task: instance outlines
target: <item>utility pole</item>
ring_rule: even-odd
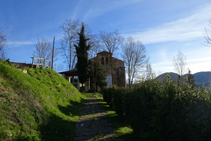
[[[52,64],[51,69],[53,69],[53,65],[54,55],[54,47],[55,41],[55,37],[54,35],[53,43],[52,56]]]

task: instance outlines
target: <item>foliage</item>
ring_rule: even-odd
[[[88,77],[88,52],[87,52],[90,48],[90,44],[87,45],[87,40],[89,40],[89,39],[85,37],[84,30],[85,28],[83,23],[82,22],[82,27],[80,33],[78,33],[79,37],[79,40],[78,45],[73,44],[75,45],[73,46],[75,46],[78,60],[77,65],[77,75],[78,73],[80,83],[82,83],[82,88],[83,86],[83,82],[84,84]]]
[[[194,75],[192,75],[190,69],[187,76],[187,82],[190,86],[191,84],[192,89],[195,85]]]
[[[78,114],[82,105],[82,100],[83,96],[79,92],[78,90],[54,71],[53,70],[41,68],[42,69],[28,69],[28,74],[25,74],[15,68],[15,67],[7,65],[9,63],[0,61],[0,66],[0,132],[0,140],[68,140],[72,140],[74,135],[74,130],[75,124],[78,118]]]
[[[92,84],[100,87],[102,89],[107,85],[105,79],[106,81],[106,73],[104,69],[102,67],[99,62],[94,62],[91,60],[89,60],[89,64],[88,69],[89,72],[88,72],[90,80]],[[95,84],[94,83],[95,81]]]
[[[211,119],[209,118],[211,115],[210,110],[211,106],[210,95],[210,90],[203,88],[192,88],[191,85],[187,84],[179,86],[174,83],[173,81],[168,78],[168,81],[162,82],[155,80],[151,80],[142,82],[133,89],[123,90],[119,88],[110,88],[104,89],[104,97],[108,99],[108,95],[112,93],[112,97],[113,107],[116,111],[119,116],[123,116],[126,122],[130,124],[133,129],[136,138],[144,140],[210,140],[210,132]]]

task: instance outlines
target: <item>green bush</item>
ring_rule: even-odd
[[[210,140],[211,138],[210,134],[211,120],[211,111],[210,90],[203,88],[191,88],[191,86],[187,84],[181,85],[183,86],[178,86],[173,82],[169,80],[166,82],[162,82],[155,80],[151,80],[149,81],[141,83],[134,88],[127,90],[120,88],[109,88],[105,89],[107,98],[107,103],[113,103],[113,107],[116,112],[120,117],[124,117],[125,121],[130,124],[133,129],[134,133],[138,139],[147,140]]]
[[[108,88],[104,88],[102,92],[103,95],[103,99],[106,103],[107,101],[107,94],[109,89]]]
[[[123,118],[123,113],[124,115],[123,108],[123,98],[126,91],[126,89],[122,88],[116,88],[113,93],[112,97],[113,109],[115,110],[119,117]]]
[[[108,87],[109,88],[104,88],[103,93],[103,98],[105,102],[108,102],[106,103],[112,107],[112,93],[114,92],[114,88]]]

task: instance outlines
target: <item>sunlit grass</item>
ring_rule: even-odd
[[[54,71],[47,69],[28,69],[28,74],[25,74],[18,70],[14,67],[8,65],[3,62],[0,62],[0,140],[57,140],[73,140],[74,134],[75,124],[78,119],[78,115],[83,104],[83,100],[84,96],[71,84]]]

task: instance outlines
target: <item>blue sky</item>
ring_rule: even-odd
[[[0,0],[0,27],[7,36],[6,36],[8,44],[7,57],[14,62],[22,62],[31,63],[31,59],[34,45],[38,38],[46,38],[52,42],[54,35],[56,39],[56,47],[60,47],[60,39],[63,37],[62,32],[59,28],[65,21],[67,19],[78,19],[88,25],[94,34],[104,31],[108,32],[116,30],[117,28],[123,37],[131,36],[141,41],[145,45],[153,69],[157,75],[166,72],[174,72],[173,58],[180,49],[186,56],[187,67],[194,73],[201,71],[211,71],[211,48],[203,46],[204,40],[203,35],[204,27],[208,26],[208,22],[211,18],[211,0],[151,0],[58,0]],[[63,58],[60,56],[56,64],[62,66]]]

